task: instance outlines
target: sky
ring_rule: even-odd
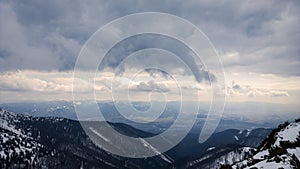
[[[290,104],[299,107],[300,93],[300,33],[299,29],[300,21],[300,1],[295,0],[279,1],[229,1],[201,0],[181,1],[177,0],[151,1],[126,0],[122,1],[89,0],[85,1],[73,0],[65,0],[41,1],[37,0],[19,1],[6,1],[2,0],[0,6],[0,102],[42,101],[55,100],[72,100],[73,74],[75,63],[84,44],[98,29],[115,19],[131,14],[143,12],[158,12],[171,14],[183,18],[197,26],[207,37],[211,42],[220,58],[224,69],[226,86],[224,90],[227,102],[250,102]],[[178,82],[183,85],[180,89],[189,89],[184,92],[187,99],[194,100],[193,93],[197,93],[203,101],[209,101],[211,97],[211,84],[218,79],[211,70],[207,70],[204,65],[198,65],[199,69],[196,75],[192,63],[191,54],[185,46],[168,37],[147,35],[133,37],[121,42],[112,48],[110,53],[104,60],[96,75],[88,70],[78,70],[86,79],[79,84],[76,88],[84,100],[91,87],[96,90],[96,100],[107,100],[126,97],[128,90],[131,94],[131,99],[137,101],[149,101],[149,97],[155,100],[164,100],[173,101],[181,98]],[[139,70],[148,65],[156,65],[167,70],[166,72],[156,69]],[[164,50],[154,50],[150,53],[140,49],[153,48],[160,46],[164,46]],[[181,55],[180,59],[172,59],[172,54],[168,50]],[[185,32],[184,29],[170,26],[170,29]],[[115,90],[113,98],[109,87],[113,86]],[[186,63],[188,68],[183,66],[182,61]],[[109,34],[107,40],[114,34]],[[95,60],[87,58],[92,63]],[[94,79],[96,84],[91,83]],[[127,55],[131,56],[126,60]]]

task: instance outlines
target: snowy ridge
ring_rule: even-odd
[[[204,156],[201,156],[203,157],[191,161],[187,163],[187,168],[192,168],[217,169],[226,164],[229,165],[234,164],[235,161],[240,161],[252,156],[256,150],[256,149],[249,147],[242,147],[231,149],[231,150],[227,152],[226,151],[228,150],[225,149],[229,149],[231,148],[225,147],[223,148],[216,148],[216,151],[215,148],[209,151],[211,152]],[[224,154],[220,156],[216,155],[222,152],[226,152],[227,153],[222,153]]]
[[[292,123],[290,124],[285,128],[280,131],[276,136],[276,141],[274,145],[274,147],[278,147],[280,146],[280,142],[283,141],[296,142],[299,137],[300,125],[300,123]]]
[[[0,108],[0,168],[9,168],[13,166],[9,166],[4,162],[13,162],[17,157],[22,158],[24,163],[14,167],[21,167],[19,168],[25,167],[29,165],[35,165],[39,162],[36,156],[40,150],[42,150],[45,148],[41,144],[37,142],[30,136],[31,132],[26,133],[16,126],[21,124],[20,119],[19,121],[19,116],[14,113],[6,111]]]
[[[214,165],[215,163],[215,168],[217,168],[222,167],[220,166],[226,164],[230,165],[234,164],[235,161],[240,161],[245,159],[253,155],[256,150],[255,148],[247,147],[242,147],[235,151],[232,151],[227,154],[223,156],[222,156],[216,160],[215,159]]]
[[[269,137],[264,141],[260,147],[259,151],[252,157],[242,161],[236,163],[231,167],[235,169],[243,168],[250,169],[250,168],[269,169],[275,169],[279,168],[286,169],[296,169],[300,167],[300,134],[299,136],[300,130],[300,121],[296,120],[295,122],[281,124],[278,128],[273,130]]]
[[[14,134],[19,135],[24,137],[28,137],[23,133],[22,133],[21,129],[16,127],[16,124],[19,124],[20,122],[18,115],[14,113],[4,110],[0,108],[0,128],[2,128],[14,133]]]

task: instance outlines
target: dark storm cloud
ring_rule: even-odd
[[[199,27],[210,38],[222,57],[226,70],[238,71],[251,71],[261,73],[272,73],[286,76],[291,75],[299,75],[300,60],[299,51],[300,36],[299,29],[300,21],[299,10],[300,6],[298,1],[213,1],[209,0],[203,1],[181,1],[177,0],[155,1],[139,1],[135,0],[121,1],[81,1],[61,0],[47,1],[30,0],[26,1],[0,1],[0,71],[20,69],[51,70],[69,70],[73,68],[76,58],[81,47],[91,34],[106,23],[119,17],[138,12],[153,11],[170,13],[187,19]],[[237,52],[239,56],[234,60],[227,58],[225,54],[233,51]],[[116,62],[112,61],[110,66],[115,67]]]
[[[186,75],[193,75],[198,82],[206,81],[211,82],[215,82],[216,80],[215,76],[207,70],[205,70],[203,64],[198,65],[196,61],[201,62],[197,56],[186,46],[180,42],[175,39],[160,35],[146,34],[138,35],[124,40],[114,46],[103,59],[103,60],[99,67],[100,70],[107,68],[107,67],[117,71],[117,73],[123,73],[125,69],[136,68],[143,68],[148,65],[152,65],[157,66],[164,68],[164,70],[157,72],[153,72],[153,69],[145,69],[144,71],[148,73],[152,76],[156,74],[153,73],[159,73],[165,76],[168,74],[178,73],[178,68],[182,68],[183,72],[180,72]],[[141,53],[139,57],[135,60],[130,60],[129,63],[124,64],[120,64],[131,54],[138,51],[151,48],[157,48],[165,50],[170,52],[175,56],[171,57],[162,56],[154,57],[150,57],[148,52]],[[150,51],[151,54],[155,53],[155,51]]]

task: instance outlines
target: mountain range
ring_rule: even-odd
[[[230,129],[214,133],[207,141],[202,144],[198,143],[198,133],[193,130],[176,146],[170,150],[166,152],[156,156],[145,158],[127,158],[116,155],[106,151],[94,144],[82,128],[78,121],[59,117],[39,117],[23,114],[19,114],[7,111],[1,108],[0,111],[0,139],[1,143],[0,150],[0,160],[1,168],[95,168],[108,169],[125,168],[141,168],[145,169],[152,168],[158,169],[163,168],[218,168],[226,166],[242,167],[241,162],[252,158],[259,151],[267,147],[262,145],[267,137],[270,138],[269,134],[274,135],[274,130],[262,128],[244,130]],[[145,146],[145,137],[149,137],[156,134],[148,131],[144,131],[123,123],[108,123],[88,121],[88,125],[93,126],[101,126],[100,128],[107,127],[104,125],[110,125],[119,132],[128,136],[140,138],[141,142],[133,144],[141,146]],[[151,151],[156,151],[155,146],[148,144],[146,146],[150,147]],[[108,138],[106,142],[111,142],[113,138]],[[125,143],[126,146],[134,143]],[[296,148],[294,151],[300,151]]]

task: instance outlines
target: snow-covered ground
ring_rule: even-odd
[[[271,143],[271,146],[268,148],[263,147],[252,157],[246,160],[244,160],[233,165],[232,168],[236,169],[239,168],[244,168],[248,169],[252,168],[265,169],[275,169],[279,168],[286,169],[291,169],[300,167],[294,165],[299,165],[300,157],[300,147],[297,147],[298,143],[296,143],[300,137],[299,135],[300,129],[300,122],[292,122],[278,132],[274,134],[274,138],[268,138],[267,142]],[[286,148],[287,147],[282,147],[281,142],[283,141],[288,142],[290,147]]]
[[[17,125],[20,125],[19,116],[11,112],[6,111],[2,109],[0,109],[0,160],[4,160],[16,158],[16,156],[21,156],[26,163],[26,161],[30,164],[34,163],[35,159],[35,153],[44,147],[39,143],[34,140],[30,135],[31,135],[30,129],[29,128],[27,134],[26,134],[19,128],[17,128]],[[0,167],[6,167],[1,164],[0,163]]]
[[[287,127],[283,129],[277,134],[276,138],[277,138],[275,143],[274,146],[280,146],[280,141],[283,141],[296,142],[297,138],[299,138],[300,124],[298,123],[292,123],[287,126]]]

